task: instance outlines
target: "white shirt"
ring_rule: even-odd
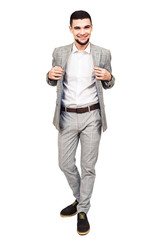
[[[87,47],[84,51],[80,51],[79,52],[74,43],[72,52],[67,62],[65,77],[63,84],[64,88],[64,91],[62,101],[62,105],[66,107],[70,107],[75,108],[88,106],[93,104],[98,103],[98,97],[95,82],[96,81],[94,73],[94,69],[93,61],[91,53],[90,44]]]

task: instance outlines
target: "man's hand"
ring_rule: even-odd
[[[56,67],[52,67],[48,74],[48,78],[54,80],[60,80],[63,74],[64,70],[60,67],[58,66],[54,66]]]
[[[110,81],[112,77],[110,73],[105,69],[104,68],[94,67],[94,71],[97,79],[100,80],[105,80]]]

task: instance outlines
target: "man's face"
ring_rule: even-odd
[[[74,38],[80,45],[84,45],[87,44],[90,38],[92,30],[92,25],[89,18],[84,18],[86,19],[76,19],[78,20],[74,19],[72,22],[72,26],[69,27],[72,34],[73,34]]]

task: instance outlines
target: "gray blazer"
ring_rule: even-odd
[[[114,76],[112,75],[111,62],[111,54],[109,50],[100,47],[95,45],[91,44],[91,51],[93,59],[94,66],[97,67],[104,68],[110,72],[113,78],[109,81],[101,81],[96,79],[96,84],[99,100],[101,115],[103,132],[107,129],[107,123],[106,119],[104,102],[103,97],[103,92],[102,88],[107,89],[113,87],[115,80]],[[60,130],[59,122],[60,122],[61,99],[62,98],[63,90],[63,82],[65,74],[66,66],[67,61],[70,55],[72,50],[73,44],[71,44],[66,46],[60,47],[54,49],[53,54],[52,66],[60,66],[64,71],[62,78],[59,80],[52,80],[48,78],[48,72],[46,78],[48,84],[52,86],[57,86],[57,95],[56,106],[54,116],[53,123],[57,130]]]

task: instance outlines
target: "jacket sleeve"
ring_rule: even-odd
[[[48,84],[52,86],[56,86],[57,84],[57,80],[53,80],[48,78],[48,75],[49,71],[46,75],[46,80]],[[56,64],[55,63],[55,58],[56,48],[55,48],[52,55],[52,66],[53,68]]]
[[[108,89],[113,87],[115,83],[115,78],[112,74],[111,59],[111,54],[109,50],[108,50],[106,58],[106,60],[104,68],[108,71],[109,71],[111,75],[111,79],[110,81],[106,80],[101,81],[102,85],[104,89]]]

